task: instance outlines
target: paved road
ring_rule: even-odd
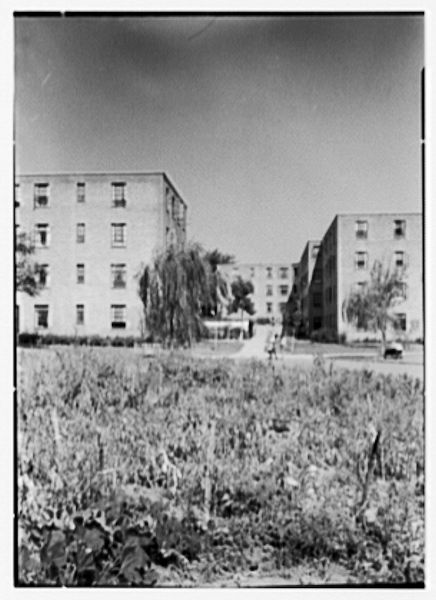
[[[376,354],[369,356],[361,356],[357,353],[352,357],[348,358],[336,357],[333,355],[324,355],[327,364],[333,363],[333,369],[364,369],[371,370],[385,374],[392,374],[396,375],[407,374],[412,377],[423,379],[423,352],[409,352],[405,351],[403,359],[399,360],[388,359],[384,360],[377,358]],[[267,326],[256,326],[256,333],[254,337],[246,341],[240,351],[230,357],[238,360],[251,359],[268,360],[265,350],[266,341],[271,331],[271,327]],[[279,353],[277,363],[289,366],[296,366],[306,368],[311,368],[313,364],[314,354],[303,354]]]

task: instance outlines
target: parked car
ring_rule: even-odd
[[[399,359],[403,357],[403,347],[401,343],[397,342],[390,342],[392,343],[388,343],[385,349],[384,354],[384,359],[388,358],[390,357],[395,359]]]

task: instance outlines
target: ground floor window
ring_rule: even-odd
[[[111,305],[111,328],[126,328],[126,305]]]
[[[407,321],[406,314],[402,313],[398,313],[397,315],[396,313],[396,325],[398,329],[402,331],[406,331],[407,327]]]
[[[76,324],[79,325],[84,325],[84,306],[83,304],[79,304],[77,305],[76,306]]]
[[[48,328],[48,319],[49,309],[48,305],[35,305],[35,327],[40,329],[44,329]]]

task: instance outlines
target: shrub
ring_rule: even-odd
[[[339,338],[337,332],[331,329],[327,328],[321,328],[313,331],[310,335],[310,341],[318,343],[338,343]]]
[[[18,345],[30,347],[35,346],[39,343],[40,337],[38,334],[34,333],[23,332],[23,333],[18,334]]]

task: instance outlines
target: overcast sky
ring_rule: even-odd
[[[17,173],[165,171],[189,206],[189,236],[207,247],[233,253],[242,261],[297,261],[307,240],[321,237],[336,213],[367,211],[421,211],[420,149],[420,73],[424,63],[423,17],[353,17],[135,18],[16,18],[15,93],[16,161]]]

